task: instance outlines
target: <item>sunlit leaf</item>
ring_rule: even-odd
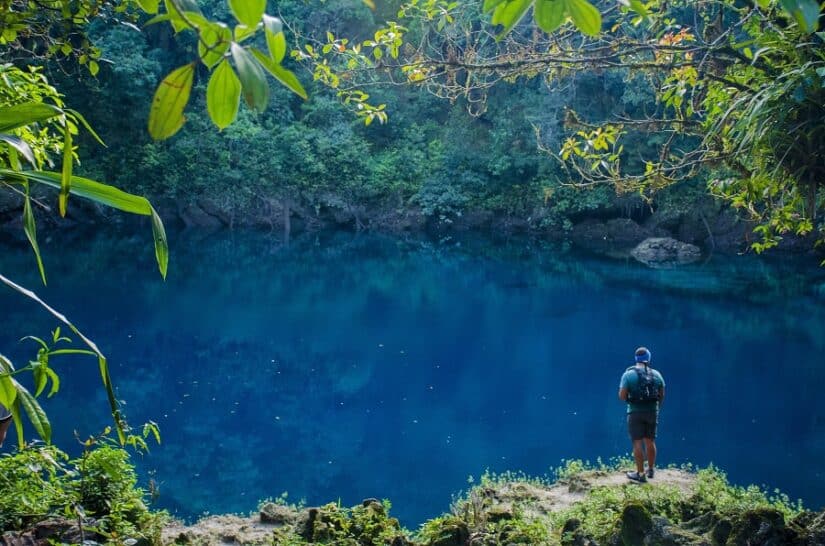
[[[242,93],[247,104],[252,108],[259,111],[263,111],[268,103],[269,89],[264,72],[256,58],[240,45],[233,43],[231,46],[231,51],[242,87]]]
[[[534,8],[534,17],[537,24],[542,30],[548,33],[552,33],[561,26],[565,19],[565,7],[564,0],[536,0]]]
[[[525,14],[532,3],[532,0],[509,0],[504,3],[498,5],[493,12],[492,21],[493,25],[503,25],[501,32],[496,37],[497,41],[501,39],[515,27]]]
[[[157,13],[159,8],[159,0],[136,0],[141,9],[148,14],[152,15]]]
[[[199,56],[201,60],[207,67],[212,68],[223,59],[228,49],[232,39],[232,32],[224,23],[214,23],[206,26],[201,30],[199,38],[198,47]]]
[[[160,84],[156,92],[150,109],[148,127],[150,135],[156,140],[161,140],[171,137],[181,128],[185,120],[183,113],[185,107],[188,102],[194,78],[195,64],[191,63],[172,71]]]
[[[228,60],[223,60],[211,75],[207,88],[207,110],[212,120],[219,129],[223,129],[232,123],[237,115],[240,102],[241,90],[241,83],[231,66]]]
[[[597,8],[586,0],[564,0],[567,5],[567,10],[577,28],[584,33],[590,35],[598,35],[601,30],[601,15]]]
[[[0,108],[0,133],[6,133],[14,129],[34,123],[47,120],[63,114],[63,112],[60,108],[41,102],[35,103],[26,103]]]
[[[251,49],[252,53],[255,57],[266,70],[282,84],[299,96],[306,100],[308,97],[307,93],[295,74],[282,66],[276,63],[262,52],[256,49]]]
[[[239,22],[248,26],[254,26],[260,21],[266,8],[266,0],[228,0],[229,7],[233,14]]]

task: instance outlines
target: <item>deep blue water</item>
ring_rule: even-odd
[[[164,442],[138,461],[144,483],[151,475],[160,487],[157,504],[183,516],[255,509],[258,500],[288,492],[291,501],[356,503],[367,497],[392,498],[395,514],[409,527],[448,509],[451,497],[486,470],[545,474],[566,458],[602,459],[629,453],[622,404],[616,400],[618,381],[638,345],[647,345],[669,386],[660,421],[660,460],[664,463],[714,463],[727,470],[733,482],[775,486],[814,509],[825,504],[825,272],[811,259],[719,257],[677,270],[654,270],[633,262],[594,257],[525,239],[438,241],[344,234],[312,235],[282,245],[277,236],[250,233],[174,234],[169,279],[164,283],[155,272],[147,229],[131,237],[113,235],[71,240],[62,233],[43,243],[50,286],[39,286],[32,259],[23,247],[0,246],[0,271],[36,290],[94,339],[111,360],[114,380],[131,424],[157,420]],[[67,356],[53,362],[64,380],[60,394],[46,403],[61,446],[74,446],[73,429],[83,436],[96,433],[109,422],[94,360]],[[17,342],[24,334],[46,335],[56,323],[35,305],[4,288],[0,292],[2,352],[21,364],[32,355],[33,345]]]

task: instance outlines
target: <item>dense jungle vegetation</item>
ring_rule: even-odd
[[[44,283],[47,279],[37,243],[37,221],[60,224],[57,216],[103,223],[106,214],[76,198],[150,218],[159,271],[165,276],[169,258],[164,222],[192,225],[259,225],[283,229],[339,226],[396,230],[453,227],[536,231],[553,238],[614,239],[630,243],[664,233],[705,246],[765,250],[787,238],[808,251],[825,238],[821,209],[825,198],[825,57],[822,6],[813,0],[723,0],[712,2],[589,2],[582,0],[391,1],[331,0],[320,4],[255,0],[0,0],[0,221],[26,236]],[[37,448],[0,461],[7,490],[36,496],[31,513],[0,513],[4,528],[21,527],[58,509],[68,518],[99,517],[98,535],[121,544],[123,533],[157,538],[158,521],[148,514],[123,451],[90,439],[82,458],[71,460],[50,448]],[[112,388],[105,355],[57,311],[46,308],[89,348],[64,350],[59,329],[50,340],[34,338],[40,347],[34,360],[19,368],[0,355],[0,403],[12,410],[19,446],[25,445],[24,417],[47,444],[51,426],[36,398],[58,392],[59,378],[49,365],[52,357],[79,352],[97,359],[114,419],[115,444],[145,448],[154,425],[137,434],[125,423]],[[629,505],[626,498],[613,506],[615,519],[587,533],[608,540]],[[800,511],[760,495],[758,504],[790,519]],[[46,306],[34,294],[1,276],[3,283]],[[434,523],[425,544],[444,544]],[[33,393],[16,380],[24,373],[33,377]],[[680,499],[666,499],[675,516]]]

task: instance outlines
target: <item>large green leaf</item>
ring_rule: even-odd
[[[148,14],[154,15],[158,12],[159,6],[159,0],[136,0],[141,9]]]
[[[502,38],[515,27],[525,14],[532,3],[532,0],[509,0],[506,2],[498,5],[493,12],[492,21],[493,25],[501,25],[504,27],[495,39],[499,40]]]
[[[567,10],[571,17],[576,27],[581,31],[586,34],[594,36],[599,34],[601,30],[601,15],[597,8],[586,0],[564,0],[567,5]]]
[[[41,102],[33,102],[4,107],[0,108],[0,133],[6,133],[14,129],[34,123],[46,120],[64,114],[60,108]]]
[[[35,165],[35,159],[33,151],[29,145],[22,139],[16,136],[8,134],[0,134],[0,141],[6,142],[10,146],[24,156],[24,157],[30,164]]]
[[[264,15],[264,25],[267,45],[271,56],[276,63],[280,64],[284,57],[287,49],[285,36],[282,30],[283,26],[280,19],[268,15]]]
[[[306,100],[308,97],[307,93],[303,87],[295,74],[276,63],[269,57],[262,52],[256,49],[252,49],[252,53],[255,57],[267,71],[281,83],[289,89],[301,97]]]
[[[222,130],[233,122],[237,115],[240,103],[241,87],[241,82],[235,74],[228,60],[223,60],[214,71],[211,76],[207,88],[207,110],[213,122]]]
[[[36,225],[31,206],[31,202],[28,185],[26,185],[26,189],[23,212],[23,226],[24,232],[34,252],[43,284],[47,284],[44,265],[43,264],[36,236]]]
[[[240,23],[249,26],[254,26],[260,21],[266,8],[266,0],[228,0],[229,7],[233,14]]]
[[[536,0],[534,11],[534,17],[537,24],[542,30],[548,33],[553,32],[561,26],[565,19],[565,5],[564,0]]]
[[[223,59],[228,49],[232,39],[232,32],[224,23],[211,23],[201,29],[198,45],[199,55],[202,61],[207,67],[212,68]]]
[[[157,89],[150,109],[148,127],[150,135],[156,140],[161,140],[171,137],[181,128],[185,120],[183,113],[185,107],[188,102],[195,73],[195,63],[190,63],[171,72],[160,84]]]
[[[44,411],[37,401],[25,387],[18,382],[13,380],[18,393],[17,401],[26,413],[39,436],[48,444],[51,438],[51,425]]]
[[[232,56],[235,63],[242,86],[242,90],[245,101],[251,107],[261,112],[266,108],[268,101],[269,93],[269,89],[264,72],[256,58],[240,45],[232,42],[231,49]]]

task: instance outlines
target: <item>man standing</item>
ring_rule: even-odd
[[[631,481],[646,482],[648,478],[653,478],[656,458],[656,448],[655,441],[659,406],[664,397],[665,383],[661,374],[649,366],[652,354],[646,347],[639,347],[635,352],[635,365],[627,369],[621,377],[618,399],[627,402],[627,420],[629,434],[633,444],[633,451],[636,467],[636,472],[627,472],[627,476]],[[647,456],[648,466],[647,474],[644,470],[645,452]]]

